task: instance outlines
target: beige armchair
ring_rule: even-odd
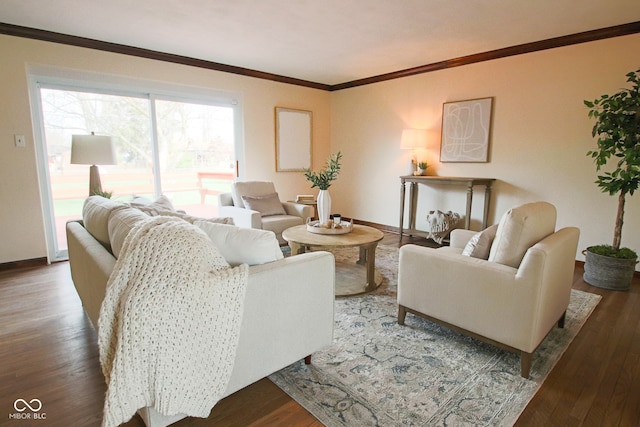
[[[273,231],[281,246],[287,243],[282,237],[282,232],[287,228],[306,223],[306,219],[313,216],[313,207],[289,202],[281,202],[272,182],[264,181],[247,181],[245,182],[237,182],[233,184],[231,193],[223,193],[218,195],[218,215],[222,217],[232,217],[235,225],[239,227],[263,229]]]
[[[529,378],[533,353],[555,324],[563,328],[565,314],[569,303],[579,232],[574,226],[555,231],[556,211],[553,205],[545,202],[537,202],[516,207],[505,213],[498,224],[480,233],[467,230],[452,230],[450,246],[437,249],[406,245],[400,249],[398,280],[398,323],[404,325],[406,312],[418,315],[457,331],[521,355],[521,377]]]

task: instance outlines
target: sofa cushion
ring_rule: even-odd
[[[237,182],[232,185],[232,197],[234,205],[238,207],[244,208],[245,206],[242,199],[242,196],[262,196],[275,193],[276,191],[273,182],[267,181],[247,181],[245,182]]]
[[[536,202],[522,205],[511,209],[503,215],[498,225],[497,233],[491,248],[488,260],[518,268],[527,250],[536,243],[554,232],[556,221],[556,210],[554,206],[546,202]]]
[[[122,247],[127,236],[133,227],[142,221],[150,220],[150,216],[141,211],[136,208],[128,207],[124,207],[122,208],[113,210],[109,217],[108,226],[108,230],[112,253],[117,258],[119,257]]]
[[[233,219],[229,217],[216,217],[206,218],[198,217],[184,213],[176,211],[170,211],[158,210],[153,213],[149,215],[154,216],[168,216],[177,217],[182,219],[192,224],[193,224],[197,221],[205,221],[215,223],[234,225]]]
[[[108,228],[108,222],[111,212],[115,209],[120,209],[127,206],[125,204],[108,199],[101,196],[90,196],[85,201],[83,207],[83,223],[86,230],[107,249],[111,251]]]
[[[131,206],[137,208],[146,213],[150,215],[154,216],[158,215],[157,211],[176,211],[172,203],[168,197],[164,195],[162,195],[153,202],[146,198],[142,197],[137,197],[133,199],[130,203]]]
[[[220,224],[203,221],[196,221],[194,224],[205,232],[219,250],[227,262],[232,266],[236,266],[245,263],[251,265],[262,264],[282,259],[283,255],[274,233],[264,230],[245,228],[240,228],[232,225]]]
[[[475,234],[466,245],[462,252],[462,255],[488,260],[490,250],[498,228],[498,224],[495,224]]]
[[[262,216],[285,215],[286,213],[277,193],[273,193],[262,196],[251,196],[243,195],[242,199],[245,206],[248,209],[260,212]]]

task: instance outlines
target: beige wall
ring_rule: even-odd
[[[0,35],[0,77],[0,219],[0,263],[43,257],[47,255],[38,183],[33,133],[27,86],[27,67],[34,65],[40,65],[103,73],[119,76],[242,93],[244,108],[244,152],[246,160],[246,179],[262,179],[274,181],[282,199],[289,199],[300,193],[309,193],[309,185],[301,173],[275,172],[274,107],[279,106],[313,111],[314,166],[318,168],[329,154],[330,122],[330,93],[323,91],[180,65],[7,36]],[[27,148],[14,148],[13,134],[27,135]]]
[[[626,84],[625,74],[640,67],[636,53],[640,46],[640,35],[633,35],[474,64],[336,92],[332,98],[332,151],[341,150],[345,156],[344,173],[332,189],[335,208],[347,217],[354,217],[376,223],[399,226],[399,176],[407,173],[409,154],[400,150],[400,137],[403,127],[427,128],[434,132],[431,153],[421,153],[421,157],[428,156],[429,174],[497,178],[490,213],[490,223],[495,223],[509,207],[528,201],[546,200],[556,205],[558,212],[558,227],[574,225],[581,229],[580,251],[590,244],[611,243],[617,199],[601,193],[595,184],[595,167],[585,153],[596,144],[591,136],[592,125],[582,101],[615,91]],[[493,124],[489,163],[439,163],[439,143],[443,102],[494,96]],[[432,190],[422,186],[418,216],[423,224],[428,209],[464,211],[465,191]],[[622,244],[640,251],[640,195],[628,198]],[[472,216],[474,229],[480,226],[482,198],[479,194]]]
[[[590,133],[592,125],[581,102],[614,91],[624,85],[625,74],[638,67],[636,52],[640,43],[640,35],[633,35],[449,69],[331,93],[234,75],[155,61],[0,35],[0,100],[0,252],[0,263],[47,256],[38,188],[32,125],[29,106],[26,69],[28,65],[39,64],[239,92],[243,95],[245,151],[248,171],[246,179],[273,179],[283,199],[311,190],[300,173],[275,173],[273,107],[280,106],[312,110],[314,114],[314,167],[320,168],[330,152],[341,151],[345,154],[343,171],[331,189],[334,211],[366,221],[397,226],[399,211],[399,176],[407,173],[409,153],[399,150],[400,131],[408,126],[433,130],[432,152],[419,154],[433,164],[428,173],[437,175],[491,177],[496,178],[489,222],[497,222],[501,214],[515,204],[535,200],[548,200],[558,207],[558,226],[576,225],[582,230],[580,247],[611,241],[616,204],[615,199],[600,192],[593,182],[595,175],[594,166],[584,153],[594,146]],[[494,96],[493,126],[489,162],[478,164],[438,164],[438,153],[442,102]],[[419,216],[423,224],[427,210],[435,208],[462,212],[466,192],[433,190],[422,187]],[[640,251],[640,196],[628,199],[623,244]],[[478,229],[481,215],[482,194],[480,190],[474,206],[472,227]],[[13,134],[26,134],[27,149],[14,148]]]

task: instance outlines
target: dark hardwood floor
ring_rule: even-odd
[[[83,310],[70,278],[68,263],[64,262],[48,266],[0,270],[0,426],[100,426],[103,398],[106,388],[100,368],[96,333]],[[574,277],[574,288],[604,296],[600,303],[518,420],[516,426],[640,426],[640,280],[636,278],[630,292],[607,291],[587,285],[582,279],[582,268],[578,265]],[[319,427],[323,425],[266,378],[222,400],[216,405],[208,419],[189,418],[175,424],[176,427],[197,426],[282,426]],[[38,399],[43,403],[37,420],[15,419],[14,401]],[[387,234],[381,243],[394,245],[398,243],[398,235]],[[144,426],[142,420],[136,416],[124,426]],[[402,243],[426,244],[424,239],[405,239]]]

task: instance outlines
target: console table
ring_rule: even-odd
[[[469,230],[474,186],[481,185],[485,187],[484,208],[482,229],[486,228],[487,224],[490,198],[491,192],[491,186],[495,179],[491,178],[446,177],[438,176],[401,176],[401,189],[400,212],[399,230],[400,234],[400,242],[402,241],[404,220],[405,200],[405,193],[406,183],[410,183],[409,206],[409,228],[406,230],[408,235],[422,235],[426,236],[427,234],[415,228],[416,211],[418,196],[419,184],[426,185],[447,185],[466,186],[467,190],[465,224],[465,228]]]

